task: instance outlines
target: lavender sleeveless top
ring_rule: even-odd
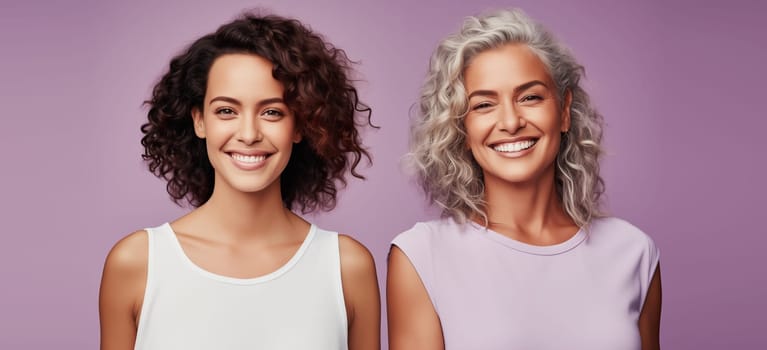
[[[416,224],[413,228],[397,236],[392,243],[402,250],[414,266],[428,293],[441,322],[446,349],[587,349],[592,350],[641,349],[638,327],[638,318],[659,259],[658,249],[647,235],[627,222],[616,218],[595,219],[587,228],[583,228],[567,241],[553,246],[535,246],[516,241],[474,223],[460,224],[451,219]]]

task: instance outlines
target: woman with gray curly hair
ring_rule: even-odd
[[[580,83],[584,69],[554,36],[519,10],[502,10],[483,16],[467,18],[459,32],[444,39],[434,53],[420,99],[420,112],[414,123],[409,159],[429,199],[442,209],[443,219],[421,223],[394,238],[390,254],[387,287],[390,349],[659,349],[661,291],[658,250],[648,236],[626,221],[605,216],[598,210],[604,185],[599,173],[603,122]]]

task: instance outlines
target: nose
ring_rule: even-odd
[[[512,134],[516,133],[520,129],[526,127],[526,121],[521,112],[512,102],[501,104],[499,112],[497,124],[500,130],[508,132]]]
[[[239,128],[237,134],[237,140],[247,145],[251,145],[262,140],[263,135],[262,135],[259,123],[259,118],[252,114],[246,114],[240,121]]]

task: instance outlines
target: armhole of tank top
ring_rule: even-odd
[[[153,255],[155,254],[156,246],[155,240],[157,239],[156,228],[152,229],[148,228],[145,230],[147,237],[147,268],[145,288],[142,300],[142,304],[139,313],[139,324],[138,322],[134,346],[134,350],[140,349],[143,342],[143,334],[146,327],[147,320],[145,318],[148,305],[151,301],[151,288],[153,288],[153,283],[152,273],[153,275],[152,263],[156,260]]]
[[[349,325],[347,311],[345,303],[345,293],[343,285],[341,261],[340,240],[340,236],[337,232],[333,234],[334,252],[334,262],[336,273],[334,274],[339,293],[335,293],[337,294],[340,321],[343,326],[343,332],[344,336],[343,343],[348,345],[348,333]]]
[[[414,269],[419,280],[423,286],[434,310],[438,317],[440,314],[438,306],[436,292],[432,286],[432,279],[435,275],[433,262],[430,262],[427,267],[416,263],[414,254],[411,249],[402,246],[402,242],[396,237],[390,244],[390,249],[393,247],[397,247],[407,259]],[[429,255],[429,261],[432,260],[431,255]],[[409,246],[406,242],[404,245]]]
[[[639,311],[641,313],[644,308],[644,304],[645,304],[651,283],[657,271],[657,268],[659,264],[660,254],[659,250],[653,243],[649,264],[648,277],[646,281],[644,281],[646,287],[641,289],[640,302],[640,307]]]

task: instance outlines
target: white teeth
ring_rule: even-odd
[[[505,143],[493,146],[493,150],[500,152],[505,152],[509,153],[514,152],[518,152],[530,148],[537,142],[533,140],[524,141],[509,143]]]
[[[266,155],[253,156],[255,155],[245,155],[233,153],[230,155],[236,160],[245,163],[257,163],[262,162],[266,159]]]

